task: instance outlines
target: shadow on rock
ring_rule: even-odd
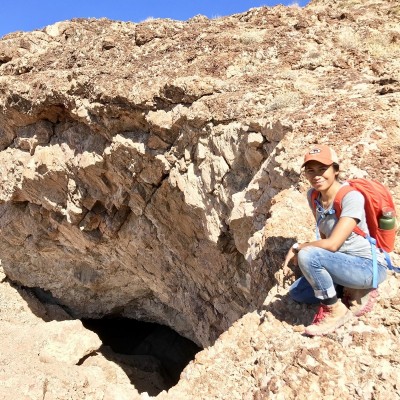
[[[264,305],[261,309],[262,310],[261,315],[265,319],[265,313],[270,313],[278,320],[286,323],[294,327],[297,326],[306,326],[311,324],[318,305],[301,304],[296,302],[290,298],[289,294],[279,295],[278,293],[269,304]]]

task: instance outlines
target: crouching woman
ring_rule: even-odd
[[[313,290],[314,299],[321,303],[311,325],[306,327],[305,334],[312,336],[323,335],[332,332],[343,324],[354,315],[358,316],[369,310],[376,299],[377,291],[373,289],[373,264],[370,243],[363,237],[354,233],[353,229],[357,226],[363,231],[368,233],[364,205],[364,197],[359,191],[352,191],[346,194],[342,201],[342,210],[339,220],[336,216],[333,207],[335,197],[340,188],[347,183],[339,181],[339,165],[336,153],[329,147],[325,145],[316,145],[306,153],[302,167],[306,178],[312,187],[308,192],[308,199],[311,210],[315,210],[315,217],[320,238],[312,242],[302,243],[295,243],[288,251],[283,267],[286,268],[291,260],[297,258],[298,265],[304,276],[292,286],[291,292],[295,293],[297,288],[302,287],[303,295],[310,300],[309,291]],[[386,263],[383,254],[378,254],[378,284],[386,279]],[[351,310],[338,298],[336,289],[339,285],[345,287],[349,298]],[[312,205],[312,191],[317,191],[316,204]]]

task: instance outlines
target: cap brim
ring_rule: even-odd
[[[334,161],[330,159],[319,157],[315,157],[311,156],[302,164],[301,168],[305,166],[305,164],[309,162],[310,161],[316,161],[321,163],[322,164],[326,165],[330,165],[334,163]]]

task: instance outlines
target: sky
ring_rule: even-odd
[[[100,18],[104,17],[115,20],[136,22],[140,22],[150,18],[167,18],[179,20],[186,20],[196,15],[201,14],[211,18],[224,16],[242,12],[254,7],[269,6],[280,4],[305,6],[309,0],[1,0],[0,23],[0,37],[15,31],[29,31],[42,28],[57,22],[74,18]]]

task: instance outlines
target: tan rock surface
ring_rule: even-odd
[[[154,20],[136,24],[94,19],[59,22],[40,31],[9,34],[0,40],[0,253],[6,279],[1,286],[2,305],[0,334],[11,349],[2,354],[0,393],[6,398],[11,388],[20,392],[16,398],[84,398],[132,398],[139,396],[124,373],[94,354],[100,343],[83,330],[76,319],[114,314],[167,325],[206,349],[186,368],[178,385],[159,398],[322,398],[399,398],[399,384],[395,372],[399,362],[398,278],[393,277],[385,284],[379,306],[370,316],[348,324],[335,336],[312,340],[302,337],[295,325],[307,323],[313,310],[280,299],[292,277],[279,269],[289,244],[313,238],[313,226],[304,196],[308,186],[299,174],[303,149],[313,142],[329,143],[342,155],[344,175],[379,179],[388,185],[400,210],[400,75],[400,11],[397,1],[315,1],[302,9],[295,7],[255,8],[243,14],[210,20],[200,15],[188,21]],[[8,282],[48,291],[70,314],[56,305],[42,305],[22,289],[18,293]],[[64,334],[71,344],[60,357],[56,356]],[[73,335],[90,338],[77,349]],[[78,365],[87,353],[97,357],[94,367],[88,360]],[[400,239],[396,242],[395,259],[400,252]],[[13,347],[17,363],[10,365]]]

